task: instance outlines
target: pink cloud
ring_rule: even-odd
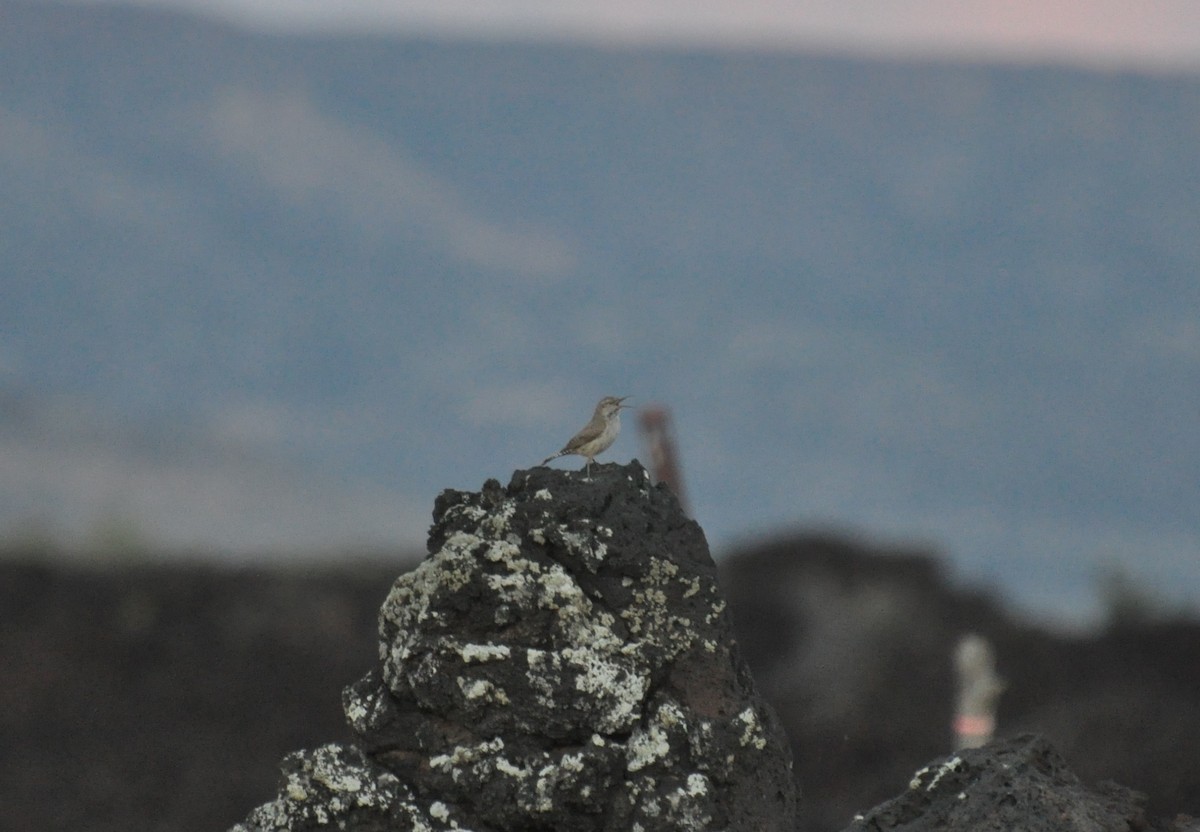
[[[670,42],[751,45],[875,53],[937,55],[1200,68],[1200,3],[1195,0],[849,0],[613,0],[602,4],[589,0],[342,0],[334,4],[323,0],[141,0],[145,3],[181,6],[270,28],[330,28],[433,32],[474,36],[529,39],[562,38],[621,43]]]

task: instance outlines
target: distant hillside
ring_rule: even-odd
[[[606,392],[672,406],[697,516],[718,545],[802,522],[864,527],[879,535],[940,541],[968,574],[997,581],[1050,610],[1082,604],[1099,561],[1128,559],[1146,579],[1177,593],[1197,576],[1200,378],[1200,153],[1200,79],[1057,69],[875,62],[775,53],[601,49],[368,38],[265,36],[155,10],[0,2],[0,382],[12,391],[79,395],[140,424],[186,420],[198,430],[303,460],[330,477],[424,507],[442,487],[475,487],[553,452]],[[0,468],[0,495],[25,487],[12,468]],[[611,454],[637,454],[629,429]]]

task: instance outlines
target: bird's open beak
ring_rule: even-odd
[[[631,396],[626,396],[624,397],[618,397],[618,409],[632,409],[632,406],[624,404],[622,403]]]

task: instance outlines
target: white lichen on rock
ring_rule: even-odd
[[[497,508],[487,513],[483,526],[494,536],[499,536],[509,530],[511,521],[516,511],[516,505],[514,501],[508,499]]]
[[[752,707],[747,707],[734,718],[744,726],[740,739],[741,746],[751,745],[755,748],[761,750],[765,748],[767,743],[758,716]]]
[[[707,830],[712,819],[701,799],[707,797],[709,791],[707,778],[697,772],[688,775],[685,782],[666,795],[666,800],[672,815],[683,822],[679,827],[684,829]]]
[[[462,694],[466,700],[483,700],[506,706],[510,701],[504,689],[497,686],[491,681],[484,679],[467,680],[462,677],[457,677],[456,682]]]
[[[500,756],[494,759],[493,764],[496,771],[511,777],[519,779],[523,779],[530,776],[530,771],[526,768],[512,764],[506,757]]]
[[[676,701],[666,700],[660,702],[634,730],[626,744],[626,770],[632,772],[639,771],[668,756],[672,750],[670,739],[672,735],[679,737],[681,746],[687,746],[693,751],[698,750],[697,743],[688,735],[689,729],[695,729],[706,725],[704,720],[692,722]]]
[[[485,541],[476,535],[457,531],[449,537],[438,552],[423,562],[414,570],[401,576],[394,584],[381,610],[383,618],[393,623],[402,638],[381,646],[389,651],[393,660],[398,662],[407,657],[406,649],[421,630],[419,626],[431,618],[438,619],[439,613],[431,607],[434,601],[467,585],[471,580],[476,568],[473,554]]]
[[[450,753],[433,756],[429,760],[429,767],[448,772],[456,767],[461,767],[487,757],[503,750],[505,746],[503,739],[498,736],[490,740],[484,741],[471,745],[464,745],[456,746]]]
[[[550,609],[560,609],[571,606],[584,605],[590,606],[584,597],[582,591],[572,577],[558,564],[554,564],[539,578],[540,592],[537,599],[538,606]],[[579,610],[568,610],[568,614],[575,614]]]
[[[507,659],[511,656],[511,650],[508,645],[488,643],[482,644],[467,643],[460,646],[458,651],[463,660],[468,663],[488,662]]]
[[[346,700],[344,712],[348,722],[353,730],[361,734],[366,732],[386,718],[387,709],[386,692],[380,689],[373,689]]]
[[[932,792],[944,777],[952,773],[960,771],[964,764],[959,756],[955,755],[936,766],[926,766],[917,771],[909,784],[910,790],[916,790],[924,786],[926,792]],[[933,775],[928,784],[924,784],[924,778],[932,772]]]
[[[589,563],[593,568],[607,557],[608,551],[606,544],[595,539],[595,535],[572,532],[563,530],[559,534],[569,553]],[[607,530],[610,537],[612,530]]]
[[[726,602],[722,599],[717,598],[712,605],[711,612],[705,617],[705,623],[711,626],[715,624],[726,608]]]
[[[351,813],[374,812],[380,817],[406,818],[413,830],[433,831],[424,812],[409,789],[393,774],[369,761],[358,749],[330,743],[309,752],[298,752],[285,758],[286,782],[276,799],[253,810],[244,823],[235,825],[230,832],[271,832],[296,828],[309,824],[343,825],[338,821]]]
[[[630,737],[626,745],[626,769],[631,772],[640,771],[655,762],[666,757],[671,751],[667,735],[661,726],[653,724],[644,729],[639,726]]]

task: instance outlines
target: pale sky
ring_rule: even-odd
[[[435,0],[134,0],[145,5],[166,5],[195,9],[257,27],[292,29],[334,29],[463,35],[487,38],[569,38],[605,43],[667,42],[765,45],[864,54],[932,55],[1174,69],[1200,70],[1200,0],[735,0]]]

